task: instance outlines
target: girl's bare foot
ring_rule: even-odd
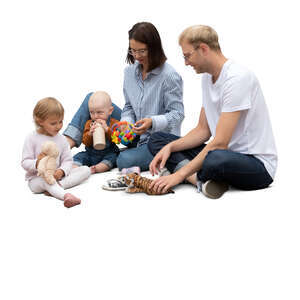
[[[64,206],[68,208],[78,205],[81,203],[81,200],[73,195],[69,193],[66,193],[64,196]]]

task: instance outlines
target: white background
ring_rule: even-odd
[[[0,3],[0,28],[1,124],[2,134],[1,151],[2,165],[0,223],[0,298],[5,300],[18,299],[58,299],[255,299],[299,299],[300,262],[299,257],[299,135],[299,11],[295,1],[113,1],[32,1],[10,1]],[[269,109],[279,154],[279,167],[274,185],[266,190],[250,192],[230,191],[219,201],[208,200],[191,186],[179,186],[174,195],[154,198],[143,195],[129,195],[122,192],[104,192],[100,187],[104,180],[113,174],[95,175],[72,191],[83,199],[82,205],[71,209],[65,209],[60,201],[40,195],[32,195],[24,180],[24,172],[20,165],[22,147],[25,136],[33,130],[32,111],[37,100],[46,96],[54,96],[62,102],[65,108],[65,127],[88,92],[101,89],[110,93],[115,103],[123,107],[122,84],[128,40],[128,30],[138,21],[151,21],[160,33],[168,60],[184,78],[184,100],[186,117],[181,132],[186,133],[197,121],[201,103],[201,76],[195,74],[191,68],[185,67],[177,40],[181,31],[188,26],[196,24],[208,24],[217,30],[224,55],[247,66],[255,72],[262,86]]]

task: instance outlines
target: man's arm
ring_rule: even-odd
[[[183,181],[186,178],[192,175],[201,169],[204,160],[208,152],[213,150],[220,149],[227,149],[235,129],[238,123],[242,111],[236,111],[234,112],[227,112],[221,113],[217,126],[216,131],[216,135],[195,158],[186,165],[180,169],[175,173],[168,176],[161,177],[153,182],[152,185],[156,191],[166,191]]]
[[[227,149],[235,129],[237,124],[240,117],[241,111],[237,111],[235,112],[231,112],[221,113],[217,126],[216,131],[216,135],[205,147],[191,162],[184,167],[178,170],[178,175],[184,179],[189,176],[200,170],[202,166],[204,160],[208,152],[213,150],[220,149]]]
[[[194,148],[208,141],[211,136],[211,134],[206,117],[205,111],[203,107],[202,108],[200,114],[198,123],[196,127],[189,132],[183,137],[170,143],[170,146],[171,152],[175,152],[182,151],[188,149]]]
[[[204,108],[202,108],[200,114],[198,123],[196,127],[183,137],[176,140],[168,144],[159,151],[152,161],[149,167],[150,171],[152,175],[157,174],[159,169],[162,169],[165,165],[165,164],[171,153],[193,148],[203,144],[205,142],[211,137],[211,134],[206,117]]]

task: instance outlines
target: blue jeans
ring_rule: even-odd
[[[81,144],[82,140],[82,136],[85,124],[90,118],[90,115],[88,107],[88,102],[90,98],[90,97],[93,93],[92,92],[87,95],[79,108],[73,117],[73,118],[63,133],[65,135],[69,137],[75,142],[78,148]],[[111,117],[117,120],[120,120],[121,116],[121,110],[117,105],[113,104],[114,109],[111,116]],[[108,123],[109,125],[110,119],[110,118],[109,118]]]
[[[244,190],[255,190],[268,187],[273,181],[262,162],[253,155],[243,154],[227,150],[214,150],[208,152],[204,160],[201,168],[197,173],[197,179],[204,183],[209,180],[224,182],[236,188]],[[206,145],[204,143],[203,145],[190,149],[178,152],[173,152],[170,156],[166,164],[167,169],[172,173],[173,173],[188,163],[200,153]],[[154,156],[167,144],[179,138],[180,137],[170,134],[161,132],[157,132],[151,135],[148,145],[149,150],[152,154]]]
[[[147,144],[144,144],[137,147],[128,149],[121,152],[117,158],[117,167],[121,170],[124,168],[128,168],[134,166],[139,166],[143,172],[149,169],[149,165],[153,158],[152,154],[150,153],[148,149]]]
[[[86,147],[86,151],[82,151],[76,154],[73,158],[75,164],[80,166],[82,165],[89,166],[87,167],[93,166],[101,162],[102,163],[106,164],[110,169],[114,168],[116,165],[116,160],[119,152],[117,146],[113,145],[102,150],[97,150],[91,147]]]

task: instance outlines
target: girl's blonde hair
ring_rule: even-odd
[[[221,50],[219,43],[218,38],[217,32],[212,28],[208,26],[202,25],[195,25],[190,27],[189,27],[184,30],[179,37],[179,44],[182,44],[182,42],[186,41],[190,44],[192,44],[194,48],[198,46],[199,46],[200,43],[204,43],[208,45],[212,50],[219,51]]]
[[[43,121],[50,117],[55,116],[59,118],[64,117],[64,109],[61,103],[56,99],[52,97],[47,97],[38,101],[33,111],[33,117],[35,124],[38,128],[40,127],[38,121]]]

